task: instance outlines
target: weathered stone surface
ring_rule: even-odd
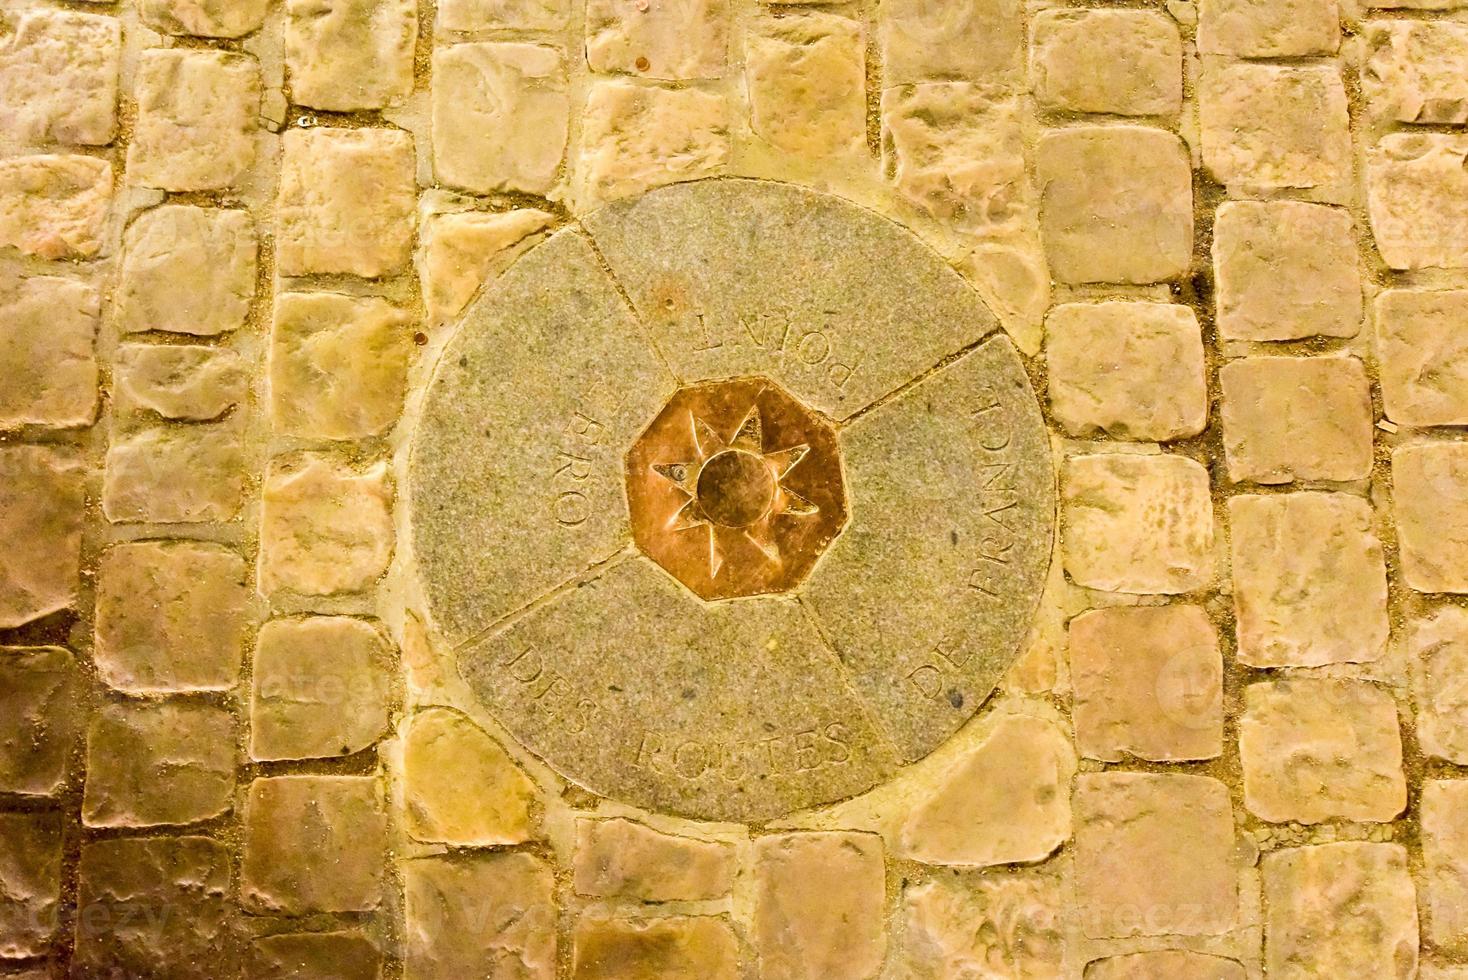
[[[1132,116],[1171,114],[1180,111],[1183,91],[1183,45],[1176,23],[1162,14],[1144,10],[1041,10],[1031,23],[1030,82],[1039,105],[1053,110],[1118,114]]]
[[[335,112],[380,108],[407,98],[413,88],[413,60],[418,28],[417,5],[413,0],[286,0],[285,60],[294,103]]]
[[[525,615],[500,632],[466,645],[459,654],[459,669],[479,698],[518,740],[595,792],[666,811],[714,819],[756,819],[865,790],[887,773],[891,754],[849,690],[834,658],[801,608],[789,602],[705,604],[641,557],[626,560]],[[736,662],[727,657],[730,649],[746,651]],[[619,624],[615,632],[600,628],[606,621]]]
[[[1094,610],[1072,619],[1069,629],[1070,670],[1074,692],[1073,712],[1078,746],[1085,756],[1111,762],[1121,762],[1127,755],[1163,762],[1217,758],[1221,754],[1223,733],[1222,664],[1218,633],[1201,607],[1189,605]]]
[[[1198,7],[1198,49],[1205,54],[1221,54],[1247,58],[1296,57],[1333,54],[1339,48],[1341,29],[1337,0],[1200,0]]]
[[[1387,289],[1379,293],[1375,301],[1375,322],[1380,380],[1386,417],[1399,424],[1417,426],[1468,425],[1468,337],[1461,328],[1468,319],[1468,290],[1442,290]]]
[[[1111,956],[1088,963],[1084,973],[1085,980],[1246,980],[1247,975],[1244,967],[1238,961],[1215,955],[1183,950],[1161,950]]]
[[[101,308],[97,289],[88,284],[59,276],[0,276],[0,369],[8,379],[0,389],[0,429],[13,429],[28,425],[68,428],[89,426],[96,417],[99,373],[93,347]]]
[[[243,36],[258,29],[264,20],[268,0],[139,0],[138,6],[143,19],[149,26],[165,34],[231,38]]]
[[[459,642],[618,551],[629,538],[621,455],[671,391],[672,386],[584,236],[570,230],[558,233],[515,264],[464,320],[441,360],[416,434],[411,461],[414,549],[435,625],[451,641]],[[540,448],[532,453],[502,453],[508,444]],[[502,384],[506,365],[514,365],[515,386]],[[465,465],[489,454],[495,465]],[[462,546],[466,538],[482,543],[469,551]],[[505,562],[512,550],[526,560]]]
[[[232,976],[234,920],[229,855],[224,844],[204,837],[119,838],[85,843],[81,849],[73,973],[89,977],[151,977],[185,980],[197,977],[199,965],[208,963],[211,977]]]
[[[1367,53],[1361,79],[1370,110],[1396,122],[1415,123],[1460,124],[1468,122],[1468,36],[1468,26],[1444,21],[1380,21],[1369,23],[1366,32]]]
[[[939,5],[916,0],[891,0],[879,6],[879,27],[885,81],[888,85],[947,79],[1002,81],[1016,79],[1023,64],[1024,38],[1024,6],[1017,0],[960,0]]]
[[[1094,938],[1158,934],[1213,935],[1232,929],[1237,913],[1234,824],[1226,785],[1206,776],[1109,772],[1080,775],[1076,785],[1076,887],[1084,933]]]
[[[121,26],[117,18],[38,8],[22,14],[8,38],[0,46],[0,133],[20,143],[102,145],[110,143],[116,131],[119,63],[121,54]]]
[[[758,838],[754,845],[753,869],[755,908],[751,939],[759,958],[761,976],[775,980],[812,980],[839,975],[856,979],[874,976],[882,964],[886,946],[884,925],[885,873],[880,839],[873,835],[840,832],[779,834]]]
[[[246,361],[233,350],[194,345],[123,344],[117,350],[113,370],[113,411],[120,415],[151,413],[164,419],[188,421],[212,421],[244,402],[248,392],[249,376]]]
[[[1418,957],[1418,925],[1415,893],[1407,865],[1407,851],[1398,844],[1342,842],[1276,851],[1262,859],[1265,910],[1265,967],[1268,977],[1295,980],[1317,977],[1354,976],[1415,977]]]
[[[80,543],[85,495],[83,466],[68,452],[33,446],[0,446],[0,540],[6,543],[0,551],[0,629],[18,626],[73,605],[80,579]]]
[[[745,40],[745,69],[753,132],[775,147],[805,159],[820,159],[828,155],[854,155],[863,152],[866,144],[865,43],[861,22],[825,13],[799,13],[772,17],[764,14],[755,19]]]
[[[1298,678],[1252,684],[1245,689],[1245,710],[1238,728],[1247,808],[1265,821],[1315,823],[1335,819],[1389,822],[1403,811],[1407,799],[1396,707],[1390,694],[1367,682],[1335,678]]]
[[[387,730],[391,647],[379,631],[366,621],[339,616],[270,621],[261,628],[254,653],[250,710],[250,756],[257,761],[330,757],[352,754],[372,745]]]
[[[634,0],[587,0],[586,59],[592,71],[633,74],[660,80],[716,78],[724,73],[728,40],[728,12],[725,0],[649,0],[645,4]]]
[[[411,317],[407,312],[383,299],[321,292],[277,294],[267,365],[271,418],[278,433],[316,439],[349,440],[384,434],[393,424],[402,408],[411,348]]]
[[[1421,801],[1421,829],[1425,874],[1424,889],[1428,914],[1423,934],[1439,947],[1449,948],[1468,937],[1468,781],[1429,779],[1423,781]]]
[[[256,292],[258,242],[254,224],[246,212],[167,204],[141,214],[125,232],[117,317],[123,332],[165,331],[210,337],[242,326]]]
[[[1040,224],[1052,272],[1062,282],[1154,282],[1184,275],[1192,264],[1193,239],[1192,173],[1186,150],[1178,137],[1164,130],[1133,126],[1082,126],[1046,133],[1037,146],[1037,173],[1041,188]]]
[[[577,821],[574,866],[574,887],[578,894],[603,898],[624,897],[646,902],[712,900],[728,895],[733,885],[736,861],[732,845],[661,833],[639,823],[621,818],[604,820],[583,818]]]
[[[804,596],[865,700],[873,706],[902,757],[915,760],[932,750],[972,715],[1014,661],[1033,614],[1052,550],[1054,526],[1054,478],[1048,443],[1023,366],[1006,338],[988,342],[845,429],[840,437],[852,518],[805,587]]]
[[[553,220],[552,215],[537,209],[525,208],[499,213],[469,211],[438,214],[426,219],[421,230],[417,262],[424,301],[431,322],[439,325],[458,317],[481,286],[498,277]]]
[[[981,241],[967,254],[956,261],[955,266],[975,288],[1023,353],[1033,357],[1042,347],[1043,317],[1051,301],[1051,278],[1036,228],[1013,241]]]
[[[1066,571],[1078,585],[1115,592],[1181,594],[1206,586],[1214,576],[1213,517],[1207,471],[1198,462],[1182,456],[1162,455],[1103,454],[1072,457],[1067,461],[1063,483],[1063,553]]]
[[[552,868],[531,854],[515,853],[453,858],[422,858],[403,862],[407,946],[404,965],[405,980],[439,980],[444,977],[512,977],[521,980],[553,980],[556,974],[556,910]]]
[[[520,843],[530,839],[535,828],[532,812],[536,788],[498,743],[463,714],[444,708],[431,708],[412,715],[403,742],[403,817],[408,833],[418,840],[461,846],[488,846]]]
[[[571,3],[567,0],[443,0],[438,6],[438,27],[450,31],[479,31],[496,29],[555,30],[564,27],[569,19]]]
[[[0,161],[0,247],[12,247],[25,254],[47,259],[76,259],[94,257],[100,249],[103,226],[113,194],[112,168],[106,160],[88,156],[51,154],[16,157]]]
[[[1188,306],[1144,302],[1110,301],[1058,305],[1046,317],[1045,342],[1050,407],[1055,418],[1070,435],[1089,436],[1103,432],[1116,438],[1162,441],[1196,435],[1206,427],[1208,410],[1201,328],[1193,311]]]
[[[229,711],[216,705],[183,701],[108,703],[92,717],[87,740],[87,773],[81,817],[89,827],[145,827],[188,824],[220,816],[230,808],[235,787],[236,724]]]
[[[1342,662],[1368,662],[1381,656],[1387,637],[1387,583],[1381,543],[1374,534],[1372,512],[1366,501],[1350,495],[1307,492],[1272,496],[1236,496],[1229,501],[1235,606],[1238,624],[1238,656],[1242,662],[1256,667],[1313,666]]]
[[[228,690],[235,685],[241,665],[246,606],[249,598],[244,560],[236,553],[220,545],[183,541],[145,541],[117,544],[103,553],[98,566],[94,660],[101,678],[110,686],[132,695],[145,695]]]
[[[385,129],[328,129],[291,130],[284,135],[279,194],[277,201],[277,272],[289,276],[317,273],[343,273],[372,278],[395,274],[409,261],[416,194],[413,141],[407,133]]]
[[[371,940],[359,933],[351,931],[282,933],[256,939],[251,943],[248,976],[253,980],[380,980],[383,956]]]
[[[248,910],[293,915],[321,912],[369,911],[377,906],[382,899],[387,825],[381,788],[374,777],[294,775],[258,778],[251,783],[245,808],[243,857],[241,869],[241,900]]]
[[[1382,259],[1392,269],[1413,269],[1435,267],[1468,268],[1468,138],[1462,135],[1395,133],[1384,136],[1368,154],[1366,187],[1370,224]]]
[[[1409,661],[1413,666],[1417,737],[1425,754],[1459,764],[1468,763],[1468,690],[1459,679],[1468,676],[1468,610],[1445,605],[1428,616],[1410,621],[1407,642]]]
[[[244,489],[243,421],[235,419],[209,425],[161,426],[126,435],[116,434],[107,454],[102,503],[105,516],[112,522],[196,523],[232,520],[240,511]]]
[[[0,728],[0,792],[34,796],[50,796],[61,790],[67,778],[75,736],[80,726],[79,678],[75,659],[68,651],[54,647],[0,647]]]
[[[929,797],[913,806],[902,828],[898,845],[901,856],[931,864],[974,867],[1042,861],[1070,837],[1071,829],[1070,783],[1076,771],[1076,757],[1067,734],[1049,721],[1014,714],[997,721],[991,734],[965,759],[952,766]]]
[[[1219,334],[1226,339],[1253,341],[1294,340],[1312,336],[1351,337],[1359,331],[1363,308],[1358,257],[1351,214],[1344,209],[1295,201],[1227,201],[1217,211],[1212,252],[1217,291]]]
[[[1065,959],[1065,936],[1061,920],[1063,903],[1059,878],[1041,875],[987,875],[981,878],[942,878],[903,889],[902,942],[895,954],[895,977],[901,980],[926,980],[992,975],[1036,980],[1062,975]]]
[[[1373,414],[1368,379],[1362,362],[1353,357],[1248,357],[1227,363],[1220,371],[1223,437],[1230,478],[1235,482],[1250,481],[1263,484],[1289,483],[1298,480],[1346,481],[1366,479],[1373,465]]]
[[[1199,89],[1202,152],[1204,163],[1221,184],[1251,188],[1304,188],[1336,184],[1351,176],[1351,156],[1347,100],[1337,65],[1280,66],[1209,57],[1205,59]]]
[[[1404,446],[1393,451],[1391,468],[1394,486],[1394,513],[1397,523],[1403,575],[1408,586],[1422,592],[1468,593],[1468,445],[1453,442]]]
[[[433,57],[433,147],[435,172],[443,183],[477,193],[511,191],[544,194],[555,185],[565,151],[570,112],[567,73],[563,55],[555,48],[533,44],[478,42],[441,47]]]
[[[193,191],[225,188],[237,184],[255,162],[254,136],[261,107],[260,69],[253,57],[218,50],[150,49],[141,55],[134,89],[138,113],[127,155],[127,176],[131,182],[172,191]]]
[[[62,840],[61,821],[55,813],[0,813],[0,960],[46,955],[57,926],[57,916],[62,884]]]
[[[585,106],[581,142],[577,162],[577,180],[589,201],[628,198],[662,185],[712,176],[727,164],[731,153],[727,100],[714,93],[691,89],[673,89],[618,80],[594,82]]]
[[[967,81],[902,85],[884,90],[881,101],[885,162],[900,194],[944,224],[964,231],[1011,233],[1034,227],[1036,219],[1035,195],[1026,169],[1023,127],[1024,106],[1019,96]]]
[[[710,916],[673,916],[658,918],[616,919],[585,913],[576,925],[572,980],[735,980],[739,975],[737,942],[727,920]],[[771,973],[772,978],[785,976]]]
[[[261,533],[260,586],[267,593],[285,589],[312,596],[364,591],[385,571],[393,551],[394,535],[391,513],[393,491],[385,462],[355,465],[342,458],[326,453],[299,453],[272,460],[264,484]]]

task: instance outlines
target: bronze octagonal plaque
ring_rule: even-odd
[[[599,211],[529,250],[468,311],[437,366],[411,446],[408,494],[412,557],[434,632],[489,715],[566,778],[600,795],[701,819],[761,820],[861,793],[932,750],[976,712],[1022,648],[1052,552],[1055,495],[1048,437],[1021,359],[963,278],[900,226],[836,197],[773,182],[723,179],[676,185]]]

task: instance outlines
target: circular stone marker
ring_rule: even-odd
[[[975,712],[1016,657],[1033,616],[1050,556],[1055,498],[1048,437],[1021,361],[970,287],[936,255],[896,224],[838,198],[782,184],[728,178],[671,186],[602,210],[529,250],[470,308],[439,362],[412,445],[408,490],[414,561],[438,639],[452,648],[465,681],[510,734],[569,779],[599,794],[700,819],[756,821],[859,794],[935,748]]]

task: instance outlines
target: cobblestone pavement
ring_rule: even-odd
[[[1460,980],[1468,976],[1468,405],[1468,0],[1131,0],[1111,5],[1010,0],[877,0],[776,6],[721,0],[0,0],[0,976],[135,978],[960,978]],[[779,742],[809,808],[698,820],[597,795],[551,768],[558,734],[615,737],[642,718],[583,719],[548,709],[530,737],[512,738],[493,683],[456,655],[488,627],[452,617],[422,570],[411,452],[435,369],[484,282],[516,329],[574,297],[588,333],[574,345],[480,347],[477,398],[537,405],[563,395],[545,372],[558,356],[626,378],[638,431],[685,379],[739,372],[651,358],[630,310],[681,309],[681,293],[627,271],[676,264],[672,222],[617,252],[603,206],[715,176],[775,179],[839,196],[908,229],[976,291],[1006,337],[967,356],[1023,366],[1048,426],[1057,511],[1034,524],[1037,611],[975,691],[930,690],[974,716],[955,733],[910,722],[902,702],[969,654],[934,643],[935,663],[856,689],[891,751],[862,783],[802,775],[851,756],[853,732],[828,724]],[[946,622],[929,586],[861,562],[850,530],[817,565],[803,628],[859,675],[863,655]],[[922,371],[985,334],[914,292],[905,335],[856,326],[819,334],[821,383],[779,380],[835,422],[864,417],[834,394],[850,379],[871,406]],[[621,545],[614,519],[606,552],[562,555],[488,538],[519,518],[513,493],[434,567],[485,551],[542,594]],[[474,465],[582,482],[596,430],[573,414],[562,456],[508,432]],[[688,598],[634,554],[596,581],[622,585],[634,611]],[[882,601],[866,633],[812,630],[837,582]],[[858,523],[887,433],[874,412],[843,464]],[[753,232],[711,262],[774,282],[783,265]],[[883,254],[855,261],[830,296],[868,299],[862,269],[889,272]],[[513,681],[558,698],[557,676],[512,658]],[[611,637],[640,623],[585,615],[566,628]],[[924,483],[887,488],[927,521]],[[794,483],[771,488],[796,513],[815,506]],[[554,632],[537,599],[523,618],[529,634]],[[820,288],[795,249],[782,273]],[[681,745],[648,755],[677,776]],[[613,513],[552,511],[565,527]],[[596,290],[608,262],[626,292]]]

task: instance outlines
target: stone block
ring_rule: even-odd
[[[726,919],[709,916],[673,916],[654,918],[613,918],[588,912],[579,919],[574,933],[573,980],[736,980],[739,975],[737,940]],[[775,979],[786,974],[767,974]]]
[[[85,469],[70,452],[35,446],[0,446],[0,540],[6,543],[0,551],[0,628],[13,628],[70,607],[75,601],[80,579],[80,549],[85,493]]]
[[[229,349],[196,345],[123,344],[117,350],[113,370],[113,409],[117,416],[136,416],[182,421],[214,421],[243,403],[247,397],[250,379],[249,366],[243,357]]]
[[[245,467],[242,418],[207,425],[157,426],[129,434],[115,433],[107,455],[102,500],[104,515],[113,523],[146,522],[166,524],[231,521],[238,515],[243,502]]]
[[[776,148],[813,162],[830,156],[849,157],[866,152],[865,41],[862,23],[845,17],[815,12],[756,17],[745,40],[745,74],[751,114],[751,127],[755,134]]]
[[[1230,480],[1269,484],[1289,483],[1297,480],[1342,481],[1363,480],[1369,476],[1373,465],[1373,418],[1369,382],[1362,362],[1353,357],[1248,357],[1226,363],[1220,371],[1223,437]]]
[[[675,80],[719,78],[725,71],[729,12],[724,0],[590,0],[586,8],[586,60],[592,71],[622,73],[656,79]]]
[[[421,230],[417,264],[424,301],[430,322],[436,325],[445,323],[459,316],[482,285],[498,276],[552,223],[552,214],[536,209],[525,208],[499,213],[470,211],[443,213],[425,219]]]
[[[731,150],[727,101],[720,95],[698,90],[639,85],[629,81],[611,80],[594,82],[587,100],[577,165],[578,179],[588,198],[606,200],[634,196],[661,185],[712,176],[728,163]]]
[[[1334,54],[1340,45],[1341,27],[1337,0],[1201,0],[1197,12],[1197,40],[1199,52],[1210,55],[1229,55],[1242,58],[1269,58],[1302,57]]]
[[[171,191],[222,190],[238,184],[255,162],[255,138],[261,107],[260,69],[253,57],[220,50],[171,48],[146,50],[140,57],[134,89],[137,117],[127,155],[127,175],[130,182]]]
[[[573,869],[576,893],[597,898],[628,898],[646,902],[715,900],[731,893],[736,866],[733,845],[658,832],[643,824],[622,818],[602,819],[581,818],[576,823],[576,846]]]
[[[1231,187],[1266,189],[1309,188],[1341,184],[1351,176],[1351,150],[1346,92],[1336,64],[1276,65],[1209,57],[1205,59],[1199,87],[1202,159],[1217,181]]]
[[[1024,46],[1024,5],[1017,0],[955,0],[938,5],[919,0],[887,0],[878,7],[878,19],[885,85],[942,80],[959,80],[1005,82],[1017,81],[1023,66]]]
[[[1468,444],[1454,443],[1406,445],[1393,451],[1391,468],[1394,487],[1394,512],[1397,523],[1403,577],[1409,587],[1421,592],[1468,593]]]
[[[212,704],[177,699],[158,702],[106,703],[92,718],[87,737],[87,772],[82,808],[82,820],[88,827],[135,828],[196,823],[222,815],[231,808],[234,793],[237,733],[235,719],[227,709]]]
[[[1421,793],[1421,832],[1425,874],[1423,883],[1426,901],[1427,916],[1423,934],[1440,949],[1461,946],[1468,937],[1468,780],[1426,779],[1423,783]]]
[[[11,247],[26,255],[51,260],[93,258],[101,249],[103,228],[114,193],[112,167],[106,160],[89,156],[47,154],[0,159],[0,248]]]
[[[0,132],[13,141],[31,144],[57,143],[101,146],[113,141],[117,127],[117,102],[122,30],[118,18],[61,10],[37,8],[22,14],[0,49]]]
[[[571,0],[443,0],[438,6],[438,26],[442,31],[473,32],[499,29],[549,31],[565,27],[570,17]]]
[[[886,948],[884,916],[885,896],[885,869],[880,838],[869,834],[838,832],[798,832],[764,836],[755,840],[753,860],[754,916],[751,939],[759,958],[761,976],[774,980],[814,980],[839,975],[854,979],[874,977],[882,964]]]
[[[514,977],[520,980],[552,980],[556,975],[556,907],[553,870],[539,858],[525,853],[503,853],[487,855],[419,858],[402,863],[407,943],[404,964],[404,980],[437,980],[444,977]]]
[[[296,104],[332,111],[378,109],[406,99],[413,89],[413,64],[418,28],[417,4],[412,0],[285,0],[285,61],[292,98]]]
[[[67,782],[75,738],[81,724],[80,677],[73,655],[58,647],[0,647],[0,792],[29,796],[52,796],[61,791]]]
[[[1402,426],[1436,426],[1468,424],[1468,332],[1462,328],[1468,321],[1468,290],[1386,289],[1375,300],[1376,349],[1385,415]]]
[[[258,242],[254,223],[245,211],[212,209],[183,205],[164,205],[141,214],[125,231],[116,317],[123,332],[132,333],[155,330],[211,337],[243,326],[256,292]]]
[[[381,980],[384,957],[372,940],[357,931],[333,931],[329,932],[280,933],[255,939],[250,946],[247,975],[252,980]]]
[[[57,929],[63,867],[61,820],[57,814],[46,812],[0,813],[0,960],[44,956],[50,951],[51,941]]]
[[[264,21],[268,0],[138,0],[139,12],[147,25],[160,32],[172,35],[194,35],[208,37],[233,38],[254,32]]]
[[[466,716],[446,708],[430,708],[411,715],[403,741],[403,819],[408,833],[418,840],[470,847],[523,843],[534,835],[535,786],[497,742]]]
[[[1180,109],[1183,95],[1183,44],[1175,21],[1153,11],[1113,9],[1089,10],[1042,9],[1032,21],[1029,59],[1031,85],[1039,105],[1052,111],[1102,113],[1135,116],[1176,114]]]
[[[1362,85],[1370,111],[1396,123],[1461,124],[1468,122],[1468,26],[1448,21],[1404,21],[1370,21],[1365,30],[1366,55],[1362,73]]]
[[[267,594],[285,589],[312,596],[368,589],[386,569],[395,543],[391,512],[392,488],[385,462],[356,466],[335,455],[303,452],[272,460],[264,485],[261,534],[260,587]]]
[[[1455,606],[1443,606],[1428,616],[1415,617],[1409,621],[1406,640],[1407,659],[1413,668],[1417,736],[1423,752],[1428,756],[1461,765],[1468,764],[1468,689],[1458,680],[1468,675],[1468,611]]]
[[[1384,136],[1367,155],[1366,186],[1369,218],[1376,245],[1384,262],[1392,269],[1447,268],[1468,268],[1468,136],[1452,134],[1394,133]]]
[[[1067,959],[1060,878],[1047,875],[998,873],[975,877],[942,877],[903,888],[900,919],[905,940],[893,955],[898,968],[894,976],[908,978],[956,978],[989,969],[989,964],[998,964],[1013,978],[1061,977]]]
[[[91,425],[97,412],[99,374],[94,348],[100,313],[100,300],[96,287],[73,279],[49,276],[16,276],[0,275],[0,370],[8,381],[0,389],[0,429],[16,429],[31,425],[53,428],[76,428]]]

